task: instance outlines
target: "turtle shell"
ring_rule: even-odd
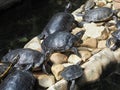
[[[102,7],[93,9],[87,11],[83,17],[83,20],[89,22],[99,22],[109,20],[113,15],[113,10],[111,8],[105,7]]]
[[[70,81],[68,80],[73,80],[78,78],[82,76],[83,72],[82,68],[78,65],[73,65],[66,67],[61,74],[64,79]]]
[[[119,41],[120,39],[120,30],[117,30],[113,32],[112,35],[114,37],[118,39]]]

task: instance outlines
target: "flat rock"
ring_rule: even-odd
[[[81,61],[81,58],[74,54],[71,54],[68,59],[68,62],[74,64],[81,63],[82,59]]]
[[[94,38],[89,38],[85,40],[84,40],[82,44],[80,45],[82,46],[92,48],[96,48],[97,46],[97,40]]]
[[[101,38],[102,34],[105,32],[106,32],[105,27],[103,26],[98,26],[94,23],[87,23],[83,25],[85,26],[84,27],[86,31],[84,35],[83,34],[83,39],[84,37],[87,38],[85,37],[96,38]]]
[[[51,61],[55,64],[61,64],[67,62],[67,58],[69,58],[65,55],[60,53],[53,53],[50,58]]]
[[[98,48],[101,49],[106,48],[106,40],[100,40],[102,41],[98,41]]]
[[[49,87],[54,84],[55,84],[55,77],[52,75],[50,75],[42,73],[37,73],[37,75],[35,75],[37,78],[39,85],[45,88]]]
[[[24,47],[24,48],[28,48],[39,51],[42,51],[41,44],[41,40],[37,37],[35,37],[29,41]]]
[[[56,79],[57,80],[63,79],[62,78],[61,73],[64,69],[64,66],[61,64],[54,64],[53,66],[52,64],[51,70]]]

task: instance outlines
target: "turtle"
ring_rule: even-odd
[[[46,65],[45,60],[46,60],[45,57],[46,59],[45,55],[44,55],[41,53],[39,51],[28,48],[20,48],[12,50],[3,56],[1,62],[4,63],[8,62],[12,62],[14,61],[10,58],[13,58],[17,53],[20,57],[18,61],[14,66],[15,68],[23,70],[33,70],[33,71],[37,69],[40,70],[39,68],[41,67],[44,72],[47,73],[46,69],[45,66],[46,68],[45,63]]]
[[[112,10],[111,8],[105,7],[101,7],[92,9],[86,11],[85,14],[81,14],[79,13],[76,15],[81,16],[83,17],[83,21],[79,22],[79,25],[77,26],[82,27],[84,23],[88,23],[95,22],[95,23],[100,22],[107,21],[111,19],[112,19],[113,16],[116,16],[116,12],[117,14],[118,10]]]
[[[75,87],[75,80],[79,78],[83,75],[83,69],[79,66],[81,65],[75,64],[77,65],[71,65],[67,67],[61,72],[61,76],[66,80],[69,82],[71,82],[70,89],[71,90],[76,90],[74,89]]]
[[[68,3],[68,6],[67,4],[66,8],[64,12],[59,12],[52,16],[51,18],[41,33],[37,36],[40,40],[45,38],[51,34],[55,32],[67,30],[65,31],[71,31],[74,27],[75,26],[79,25],[78,24],[78,23],[75,19],[73,15],[70,13],[69,14],[69,10],[71,7],[71,3]]]
[[[106,46],[112,50],[113,51],[117,50],[120,46],[120,30],[118,30],[114,31],[111,35],[113,36],[106,41]],[[112,44],[113,41],[113,46]],[[112,46],[111,47],[111,45],[112,45]]]
[[[49,57],[52,53],[57,52],[62,52],[71,51],[80,57],[81,57],[81,56],[76,47],[75,46],[75,45],[77,42],[82,43],[82,40],[81,39],[85,31],[83,30],[79,32],[75,35],[71,34],[70,32],[64,31],[59,31],[54,33],[50,35],[46,38],[45,38],[41,44],[42,49],[42,53],[46,55],[46,57]]]
[[[32,72],[24,70],[16,70],[14,71],[13,71],[9,74],[7,76],[4,80],[5,81],[1,82],[0,86],[0,90],[34,90],[34,88],[36,80],[32,73]]]

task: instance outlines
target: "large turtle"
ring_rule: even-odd
[[[10,58],[13,58],[17,53],[20,57],[18,61],[14,66],[15,68],[23,70],[32,70],[30,69],[34,70],[37,69],[41,67],[43,71],[47,73],[45,66],[46,67],[44,64],[46,63],[44,63],[45,59],[45,55],[44,55],[38,51],[27,48],[22,49],[24,48],[20,48],[18,49],[12,50],[5,55],[3,57],[1,61],[1,62],[5,63],[8,62],[12,62],[14,61]]]
[[[76,64],[78,65],[72,65],[67,67],[62,71],[61,76],[66,80],[72,82],[70,86],[70,90],[76,90],[74,89],[75,87],[75,80],[79,78],[83,75],[83,69],[79,66],[81,65]]]
[[[57,52],[62,52],[71,51],[80,57],[81,57],[81,56],[76,47],[75,46],[75,45],[77,42],[82,43],[82,40],[81,39],[85,31],[81,31],[79,32],[75,35],[71,34],[70,32],[64,31],[59,31],[57,32],[56,32],[50,35],[46,38],[44,39],[41,45],[42,49],[42,53],[48,56],[50,56],[52,53]]]
[[[45,27],[41,33],[41,34],[38,35],[38,38],[41,39],[45,38],[51,34],[53,34],[55,32],[62,31],[67,30],[65,31],[69,31],[73,30],[71,29],[75,27],[73,26],[78,24],[78,23],[74,18],[74,17],[70,12],[69,14],[69,10],[71,7],[71,3],[70,1],[66,7],[64,12],[59,12],[52,16],[52,17]]]

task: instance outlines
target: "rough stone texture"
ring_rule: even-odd
[[[46,88],[51,86],[51,85],[55,84],[55,77],[53,75],[49,75],[41,73],[36,75],[37,77],[37,78],[39,85]]]
[[[97,1],[96,4],[98,7],[102,7],[106,5],[106,1]]]
[[[39,51],[42,51],[41,44],[41,42],[38,37],[35,37],[29,41],[24,47],[24,48],[28,48]]]
[[[106,40],[100,40],[102,41],[98,41],[98,48],[102,49],[105,48],[106,48]]]
[[[54,64],[51,68],[51,70],[56,79],[57,80],[63,79],[62,78],[61,73],[64,69],[64,66],[61,64]]]
[[[92,54],[90,53],[92,52],[85,50],[87,51],[78,51],[81,53],[82,59],[84,62],[89,58],[90,58]]]
[[[68,62],[74,64],[81,63],[82,59],[81,61],[81,58],[74,54],[71,54],[68,59]]]
[[[65,55],[60,53],[53,53],[50,58],[51,61],[55,64],[61,64],[67,62],[67,58],[69,58]]]
[[[97,49],[94,49],[91,53],[92,55],[93,53],[93,55],[97,53],[102,49],[95,48]]]
[[[120,9],[120,1],[115,2],[117,1],[113,1],[113,7],[116,9]]]
[[[47,89],[48,90],[67,90],[67,86],[68,82],[65,80],[63,79],[59,81]]]
[[[86,37],[96,38],[100,38],[105,30],[105,27],[103,26],[98,26],[94,23],[86,23],[88,24],[84,24],[84,27],[86,31],[84,35],[83,34],[83,38]]]
[[[84,29],[80,28],[77,27],[73,29],[71,33],[74,34],[74,35]]]
[[[97,46],[97,40],[94,38],[89,38],[85,40],[84,40],[82,44],[80,45],[83,46],[91,48],[96,48]]]

